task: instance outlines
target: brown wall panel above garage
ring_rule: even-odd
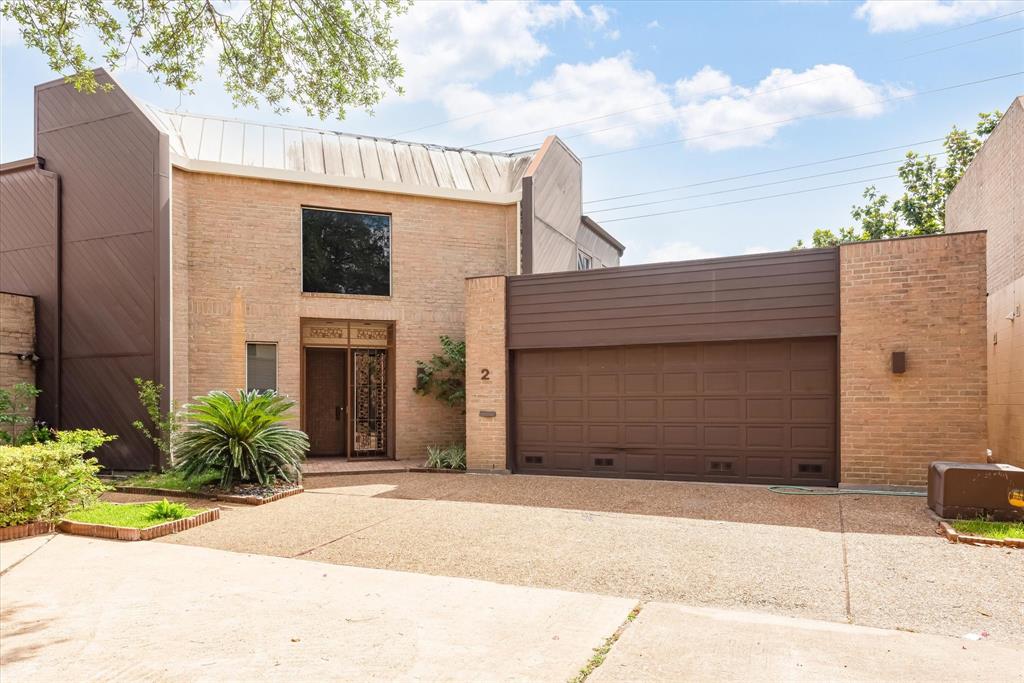
[[[508,280],[508,334],[510,349],[587,347],[676,342],[828,336],[838,334],[837,250],[816,249],[671,263],[649,264],[588,271],[517,276]]]

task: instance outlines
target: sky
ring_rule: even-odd
[[[343,121],[311,118],[296,110],[280,116],[267,107],[236,109],[223,90],[212,59],[191,96],[156,85],[145,71],[130,66],[115,73],[134,96],[166,108],[495,151],[520,150],[538,146],[547,134],[558,134],[583,161],[585,211],[626,245],[625,264],[785,250],[815,230],[850,225],[849,211],[869,183],[894,197],[902,188],[894,173],[907,149],[941,152],[940,138],[954,125],[972,129],[980,112],[1005,109],[1024,89],[1024,62],[1024,0],[685,2],[421,2],[396,22],[405,94],[390,94],[370,113],[353,109]],[[25,47],[15,26],[0,18],[0,161],[10,161],[32,155],[32,87],[56,77],[42,55]]]

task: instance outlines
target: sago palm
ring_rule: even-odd
[[[188,408],[185,427],[175,438],[174,465],[187,479],[212,469],[221,471],[221,488],[229,489],[235,482],[257,482],[262,485],[269,485],[279,478],[289,482],[297,481],[300,475],[299,467],[310,445],[306,433],[281,425],[294,402],[272,391],[240,391],[237,400],[226,392],[214,391],[197,399]]]

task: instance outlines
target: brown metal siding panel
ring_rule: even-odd
[[[834,335],[838,333],[837,278],[835,250],[824,249],[603,269],[591,271],[522,276],[509,278],[509,336],[511,349],[556,348],[738,339],[759,339]]]
[[[58,244],[60,183],[57,175],[39,168],[37,159],[30,164],[5,166],[0,176],[0,290],[34,296],[36,300],[36,353],[42,358],[37,367],[36,385],[44,392],[37,401],[37,418],[52,425],[59,422],[58,366],[59,362],[59,309],[58,270],[59,248]]]
[[[61,376],[64,428],[97,427],[120,437],[97,453],[102,463],[110,469],[146,469],[159,464],[156,450],[130,424],[143,416],[132,381],[133,377],[151,378],[169,385],[169,271],[169,258],[167,141],[125,93],[116,88],[110,93],[84,94],[59,81],[36,88],[36,151],[62,179],[63,238],[63,293],[64,361]],[[97,73],[101,81],[109,79],[102,73]]]
[[[515,351],[513,357],[515,414],[514,430],[515,468],[518,472],[756,483],[830,485],[836,481],[836,352],[833,338],[800,339]]]

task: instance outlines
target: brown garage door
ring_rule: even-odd
[[[516,471],[525,473],[606,476],[778,484],[834,485],[836,478],[836,343],[832,337],[825,338],[514,351],[514,447]]]

